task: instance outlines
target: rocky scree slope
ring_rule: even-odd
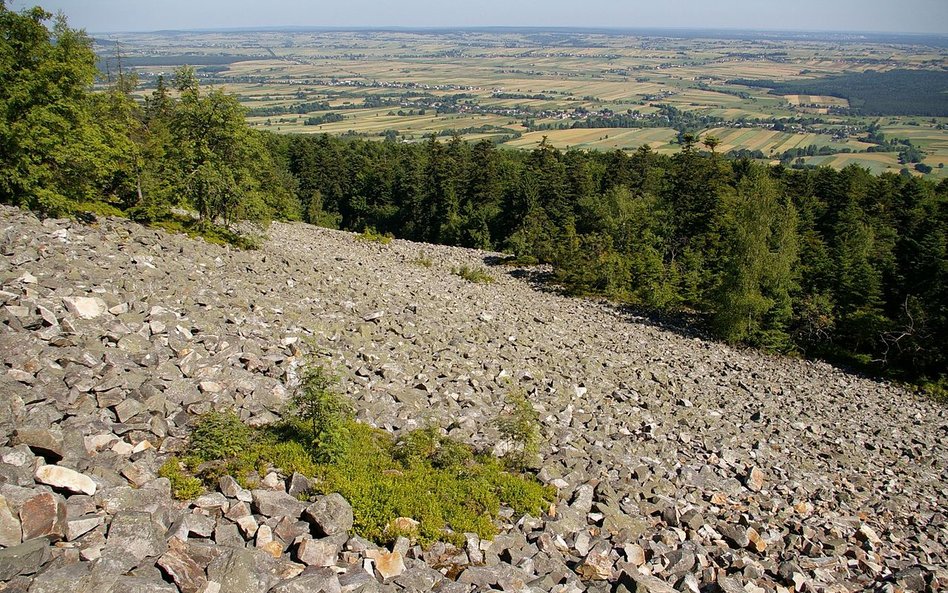
[[[0,589],[7,591],[137,592],[546,591],[936,591],[948,586],[946,408],[887,384],[850,375],[824,364],[769,356],[663,330],[602,304],[540,292],[496,267],[497,283],[479,286],[450,273],[456,265],[482,265],[487,253],[398,241],[383,246],[343,233],[294,224],[273,224],[262,251],[239,252],[109,218],[89,226],[1,208],[0,224]],[[298,500],[309,485],[305,477],[269,473],[252,492],[225,477],[216,490],[189,502],[172,501],[168,479],[155,477],[163,460],[186,447],[188,426],[203,412],[231,407],[252,425],[273,422],[285,408],[308,342],[339,372],[361,420],[397,433],[435,421],[457,439],[503,451],[491,421],[511,386],[523,387],[540,415],[545,443],[540,478],[560,491],[555,512],[539,518],[502,513],[505,531],[491,542],[469,537],[464,550],[438,543],[425,551],[403,538],[386,550],[351,534],[352,511],[339,495]]]

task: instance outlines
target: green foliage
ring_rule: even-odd
[[[309,425],[311,441],[317,461],[336,461],[343,452],[349,437],[347,420],[351,413],[349,405],[336,390],[337,379],[319,365],[309,365],[302,373],[301,384],[292,397],[290,409],[295,416]]]
[[[366,227],[358,237],[360,241],[376,243],[383,245],[389,245],[394,237],[390,234],[382,234],[376,231],[374,227]]]
[[[411,261],[412,263],[419,266],[427,268],[431,268],[434,264],[432,259],[426,255],[424,255]]]
[[[91,202],[80,202],[76,203],[73,212],[79,214],[90,214],[95,216],[110,217],[125,217],[125,212],[116,206],[105,202],[97,201]]]
[[[497,426],[503,438],[511,442],[514,447],[507,455],[505,459],[511,467],[521,470],[535,465],[539,452],[540,443],[539,416],[522,389],[512,389],[507,394],[507,407],[497,419]]]
[[[502,503],[519,513],[540,516],[554,500],[554,491],[528,476],[508,472],[497,458],[475,452],[469,446],[450,439],[431,426],[407,433],[397,441],[388,433],[354,421],[333,389],[335,382],[320,366],[310,366],[305,373],[303,385],[294,398],[295,415],[275,426],[254,430],[244,426],[234,414],[213,412],[202,417],[193,431],[186,465],[197,477],[186,474],[176,458],[169,459],[162,467],[162,475],[170,479],[176,496],[190,498],[201,492],[201,483],[214,484],[223,475],[233,475],[246,487],[254,486],[254,478],[276,467],[286,475],[296,472],[317,478],[317,490],[322,493],[339,492],[352,504],[357,534],[387,544],[403,533],[392,527],[397,518],[406,517],[419,521],[417,532],[409,534],[426,544],[442,539],[463,546],[463,533],[472,532],[487,540],[497,533],[495,522]]]
[[[738,79],[730,82],[747,86],[771,88],[773,94],[784,95],[791,94],[830,95],[847,99],[853,110],[866,115],[904,115],[947,116],[948,112],[944,99],[944,90],[948,84],[948,73],[938,69],[921,69],[917,70],[900,70],[853,72],[838,75],[813,78],[802,78],[785,81],[753,80]]]
[[[400,534],[390,528],[396,518],[409,517],[420,522],[417,535],[423,544],[442,539],[461,545],[463,532],[472,532],[487,540],[496,534],[495,519],[502,503],[510,506],[517,513],[538,516],[546,510],[553,499],[553,492],[532,478],[507,472],[498,460],[488,455],[476,455],[467,447],[439,435],[435,429],[428,428],[410,433],[395,444],[388,434],[358,423],[351,423],[349,448],[338,463],[319,466],[317,487],[321,492],[340,492],[353,506],[356,532],[379,543],[388,543]]]
[[[52,16],[38,7],[17,14],[0,3],[0,147],[0,201],[24,206],[51,215],[66,215],[78,212],[124,212],[142,222],[165,221],[173,207],[182,205],[196,209],[204,223],[220,222],[225,228],[238,219],[265,220],[272,217],[299,218],[295,181],[273,136],[254,131],[244,122],[244,113],[236,98],[217,91],[202,94],[193,71],[185,68],[174,77],[180,96],[172,97],[163,81],[143,106],[133,98],[137,78],[121,70],[107,90],[92,92],[92,84],[97,71],[91,41],[84,33],[69,28],[63,17],[57,17],[51,29],[45,24]]]
[[[200,479],[194,477],[187,474],[182,467],[181,461],[176,457],[172,456],[166,460],[158,470],[158,476],[168,479],[171,483],[171,488],[172,494],[176,499],[183,500],[189,500],[201,495],[204,491],[203,485]]]
[[[393,452],[393,457],[407,467],[413,467],[427,463],[438,469],[443,469],[462,465],[473,459],[473,453],[470,448],[441,434],[438,428],[432,425],[408,433],[396,442]]]
[[[720,235],[720,281],[714,296],[716,308],[714,322],[719,334],[729,341],[749,343],[774,350],[787,349],[791,346],[787,329],[792,317],[791,294],[795,289],[797,256],[796,214],[791,204],[779,204],[774,184],[765,171],[755,168],[738,185],[736,194],[723,202],[719,221]]]
[[[213,411],[201,416],[191,435],[189,449],[191,455],[203,461],[232,458],[249,449],[251,442],[251,431],[240,419],[236,414],[231,411],[220,412]]]
[[[494,278],[484,270],[480,268],[473,267],[466,265],[451,269],[453,274],[460,277],[470,282],[478,284],[488,284],[494,282]]]
[[[169,213],[163,219],[151,222],[150,226],[164,230],[168,232],[187,235],[193,238],[199,237],[210,243],[220,245],[232,245],[241,249],[254,250],[261,248],[262,241],[259,237],[239,232],[211,223],[202,222],[188,217],[174,215]]]
[[[77,201],[90,202],[101,198],[100,192],[107,184],[117,155],[109,146],[109,130],[94,114],[94,103],[89,93],[95,73],[95,56],[91,48],[91,40],[80,31],[69,29],[64,19],[56,18],[51,29],[45,23],[53,16],[39,7],[16,13],[0,3],[0,151],[0,201],[16,204],[55,215],[71,214]]]

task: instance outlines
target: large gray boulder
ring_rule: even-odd
[[[348,502],[339,493],[333,493],[318,498],[315,502],[305,508],[304,518],[312,524],[319,536],[329,536],[347,533],[353,527],[353,511]]]

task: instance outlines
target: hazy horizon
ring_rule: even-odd
[[[17,10],[38,4],[51,12],[63,11],[71,26],[96,33],[171,30],[241,29],[290,27],[337,28],[464,28],[499,27],[637,29],[706,29],[780,31],[907,33],[948,35],[948,0],[905,0],[899,3],[877,0],[796,0],[789,11],[786,3],[763,0],[674,0],[617,3],[609,0],[588,0],[580,5],[562,0],[509,2],[496,0],[457,5],[448,10],[436,0],[405,0],[399,3],[384,3],[362,0],[339,3],[308,2],[304,0],[275,0],[265,4],[243,0],[208,0],[204,1],[166,0],[159,5],[141,0],[62,0],[38,1],[8,0],[7,7]]]

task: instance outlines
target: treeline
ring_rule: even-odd
[[[263,107],[250,108],[247,113],[248,116],[271,116],[293,114],[297,114],[302,115],[318,111],[326,111],[330,109],[329,103],[322,101],[314,101],[312,102],[306,102],[289,105],[274,105]]]
[[[313,125],[318,126],[327,123],[332,123],[342,121],[345,119],[343,115],[335,113],[327,113],[323,115],[310,117],[304,120],[304,125]]]
[[[847,99],[852,110],[862,115],[899,115],[935,117],[948,117],[948,101],[944,98],[948,87],[948,71],[929,69],[924,70],[895,70],[883,72],[870,71],[844,74],[807,80],[779,81],[736,79],[728,82],[745,86],[771,88],[773,94],[784,95],[791,94],[836,96]]]
[[[637,111],[629,110],[625,113],[618,113],[606,110],[599,114],[592,114],[583,109],[575,110],[574,115],[583,119],[561,122],[557,124],[551,123],[538,125],[528,121],[527,126],[530,131],[538,131],[556,129],[613,128],[645,128],[668,127],[678,131],[679,136],[722,124],[724,120],[716,116],[704,115],[694,112],[681,110],[671,105],[659,105],[657,112],[643,115]]]
[[[0,1],[0,185],[0,201],[58,215],[89,211],[124,214],[146,221],[168,221],[177,206],[198,212],[202,225],[246,219],[303,217],[313,223],[360,231],[368,227],[418,241],[506,250],[522,260],[552,263],[556,281],[573,294],[603,294],[655,312],[698,312],[721,339],[782,351],[834,357],[916,381],[944,382],[948,351],[948,184],[893,174],[875,176],[858,167],[794,171],[698,151],[693,134],[682,134],[683,150],[674,156],[659,155],[644,147],[633,154],[557,150],[545,142],[529,153],[496,148],[490,140],[467,144],[457,136],[444,143],[433,137],[419,144],[400,143],[392,133],[382,142],[324,136],[278,136],[251,130],[235,97],[199,88],[192,69],[181,69],[168,86],[162,79],[144,103],[133,100],[134,79],[122,74],[105,92],[91,92],[96,68],[89,40],[58,19],[51,31],[44,25],[51,15],[39,9],[13,13]],[[705,137],[703,143],[712,150],[717,142]]]
[[[105,92],[91,92],[97,69],[90,39],[58,17],[50,30],[45,24],[52,16],[38,7],[21,13],[9,10],[0,0],[0,151],[0,200],[56,215],[85,210],[126,213],[136,219],[152,221],[168,219],[176,206],[186,206],[198,212],[202,224],[290,215],[298,209],[293,178],[275,156],[273,136],[253,131],[245,122],[245,112],[235,97],[216,91],[204,92],[199,86],[193,68],[180,69],[169,87],[162,78],[144,104],[132,97],[136,84],[134,77],[120,71]]]
[[[326,136],[286,137],[289,162],[309,221],[351,230],[373,229],[413,240],[509,251],[522,260],[553,263],[556,281],[573,294],[604,294],[646,309],[663,312],[687,311],[701,313],[721,339],[775,350],[831,357],[912,379],[944,377],[948,354],[944,338],[948,332],[948,184],[888,173],[877,177],[864,168],[801,170],[765,166],[698,151],[689,138],[679,155],[663,156],[644,147],[633,154],[560,151],[544,143],[530,153],[497,149],[489,142],[467,143],[456,137],[445,144],[432,138],[421,144],[343,140]]]

